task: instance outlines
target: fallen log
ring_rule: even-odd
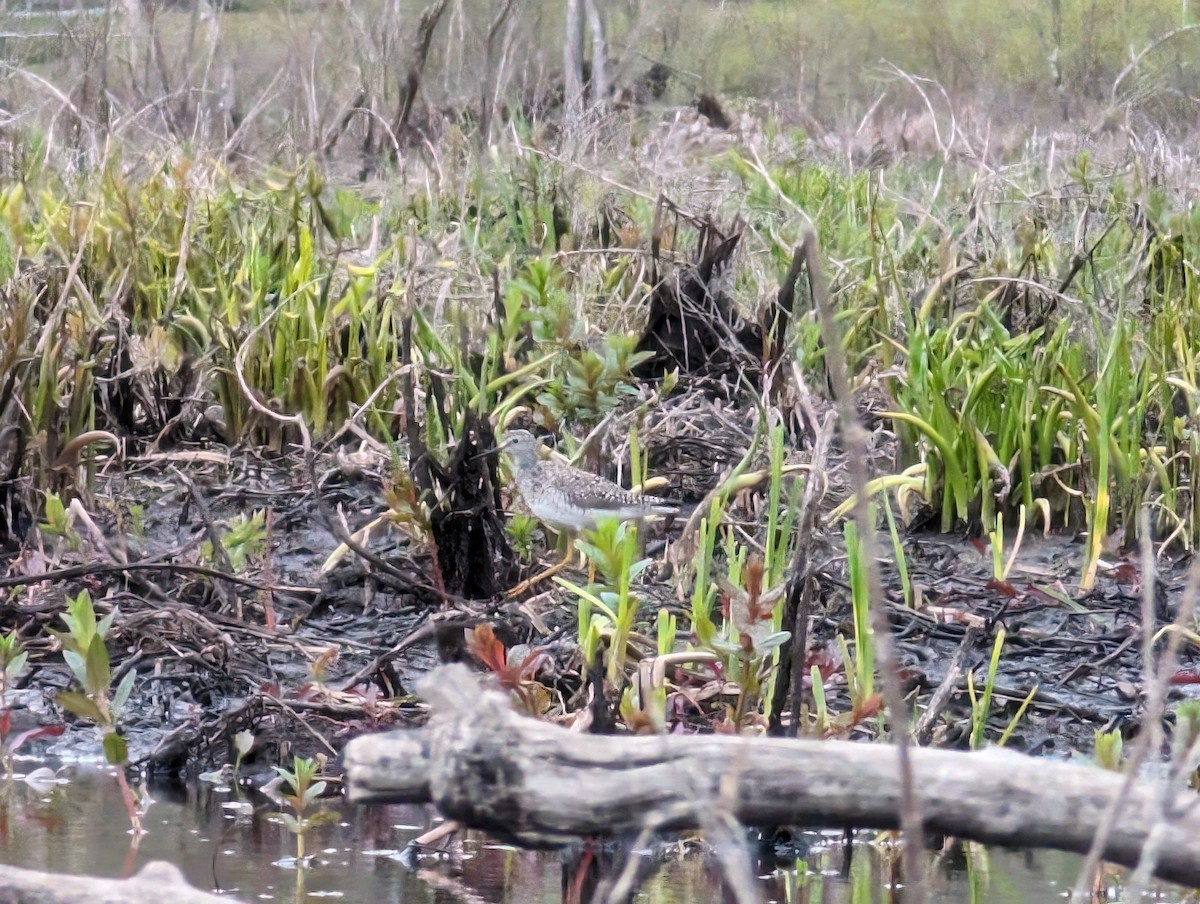
[[[237,904],[231,898],[198,890],[189,885],[178,868],[166,862],[156,861],[149,863],[133,877],[123,880],[47,873],[9,866],[0,866],[0,904],[142,904],[153,901],[169,901],[173,904]]]
[[[349,799],[358,803],[434,803],[446,818],[529,846],[555,845],[582,836],[636,832],[647,826],[662,830],[693,828],[712,823],[713,813],[729,812],[744,825],[895,829],[899,822],[899,778],[895,749],[884,744],[717,736],[599,736],[578,734],[513,713],[504,694],[481,690],[477,679],[462,665],[435,669],[420,686],[434,710],[426,728],[358,737],[347,745],[344,755]],[[911,757],[926,830],[997,845],[1050,848],[1085,853],[1126,777],[1097,767],[1036,758],[1000,749],[969,752],[915,748]],[[1162,832],[1156,874],[1171,881],[1200,886],[1200,797],[1190,792],[1164,796],[1160,783],[1135,781],[1110,831],[1103,859],[1133,867],[1151,831]]]

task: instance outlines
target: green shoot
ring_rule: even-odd
[[[328,785],[325,781],[317,779],[322,764],[317,759],[294,757],[292,770],[281,767],[274,767],[288,790],[279,795],[290,811],[277,814],[278,818],[296,838],[296,862],[298,869],[310,865],[305,853],[305,835],[311,828],[322,823],[336,820],[337,815],[334,811],[321,809],[318,801]]]
[[[1000,626],[997,630],[981,699],[977,697],[973,673],[969,673],[967,687],[972,710],[970,745],[972,749],[980,749],[986,741],[985,733],[987,719],[989,715],[999,661],[1006,635],[1004,627]]]
[[[115,767],[135,838],[143,834],[140,812],[125,776],[125,767],[128,762],[128,747],[118,728],[119,719],[132,690],[136,675],[135,670],[129,669],[115,690],[111,690],[112,674],[105,639],[117,613],[116,609],[98,621],[89,593],[84,589],[74,598],[68,599],[68,612],[61,616],[68,630],[64,632],[53,632],[62,645],[64,658],[73,676],[76,690],[59,692],[57,702],[76,716],[96,726],[100,733],[106,760]]]
[[[1107,732],[1097,730],[1094,735],[1094,761],[1102,768],[1112,771],[1120,772],[1123,767],[1124,754],[1123,739],[1120,729],[1113,729]]]
[[[884,510],[889,529],[893,552],[905,605],[911,609],[914,605],[913,589],[911,582],[902,540],[890,502],[884,494]]]
[[[266,515],[264,510],[256,510],[248,515],[243,513],[232,520],[220,539],[221,546],[228,557],[230,565],[235,573],[241,573],[246,567],[248,563],[260,557],[266,551],[267,533],[265,523]],[[201,554],[205,561],[211,564],[218,564],[211,541],[205,541],[202,545]]]
[[[1037,694],[1039,686],[1035,684],[1023,700],[999,738],[997,742],[997,747],[1004,747]]]
[[[855,650],[854,665],[856,692],[851,699],[865,700],[874,694],[874,643],[869,611],[868,586],[863,548],[858,539],[857,526],[853,521],[847,521],[843,527],[852,601]]]

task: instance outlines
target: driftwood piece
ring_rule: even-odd
[[[173,904],[236,904],[235,899],[198,890],[189,885],[178,868],[166,862],[157,861],[149,863],[133,877],[122,880],[48,873],[0,865],[0,904],[142,904],[153,901],[169,901]]]
[[[360,737],[350,742],[344,755],[350,800],[360,803],[433,802],[446,817],[528,845],[556,844],[582,835],[606,835],[644,828],[679,829],[697,827],[722,808],[746,825],[893,828],[898,826],[900,794],[895,748],[881,744],[717,736],[598,736],[578,734],[514,714],[503,694],[480,691],[477,680],[463,665],[440,667],[423,682],[422,691],[435,709],[428,728]],[[988,843],[1086,852],[1110,802],[1120,791],[1126,777],[1095,767],[1041,759],[999,749],[971,752],[915,748],[912,762],[927,830]],[[1133,784],[1104,848],[1104,860],[1134,866],[1151,831],[1164,832],[1156,874],[1171,881],[1200,886],[1200,798],[1188,791],[1163,801],[1162,785],[1139,780]]]

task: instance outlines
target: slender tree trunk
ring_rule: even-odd
[[[495,103],[499,89],[499,63],[497,59],[497,44],[501,38],[501,33],[518,0],[504,0],[488,31],[485,43],[485,69],[483,83],[481,87],[481,100],[479,138],[481,148],[486,148],[490,140]]]
[[[591,34],[592,44],[592,54],[590,108],[602,111],[607,102],[609,82],[607,72],[607,57],[604,36],[603,22],[596,0],[584,0],[584,6],[588,28]]]
[[[396,116],[392,123],[392,134],[398,138],[407,126],[414,108],[427,61],[434,32],[446,8],[448,0],[433,0],[421,14],[413,47],[413,59],[401,86],[401,100]]]
[[[1069,120],[1069,110],[1065,83],[1063,77],[1062,41],[1063,37],[1063,13],[1061,0],[1050,0],[1051,26],[1053,47],[1050,59],[1051,77],[1060,102],[1060,111],[1064,121]]]
[[[584,34],[583,27],[584,21],[581,12],[581,0],[567,0],[566,11],[566,26],[564,40],[564,98],[565,118],[569,120],[578,118],[582,112],[583,105],[582,51]]]

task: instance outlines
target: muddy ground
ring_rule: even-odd
[[[412,724],[423,718],[422,704],[408,693],[417,678],[443,657],[471,658],[460,643],[464,629],[488,622],[508,647],[526,643],[547,653],[539,678],[565,710],[582,705],[573,605],[558,588],[536,590],[524,600],[443,600],[435,587],[426,550],[396,526],[377,529],[365,545],[389,570],[349,553],[324,574],[321,568],[340,543],[326,524],[332,515],[355,531],[382,513],[388,458],[367,448],[325,450],[307,467],[301,456],[273,456],[209,444],[104,462],[94,498],[85,501],[99,533],[82,532],[76,549],[67,542],[5,556],[0,628],[18,630],[30,651],[30,669],[19,685],[12,717],[17,728],[66,723],[66,734],[29,745],[47,754],[69,758],[100,756],[95,732],[62,711],[53,698],[71,679],[51,628],[60,628],[65,596],[87,588],[101,613],[118,609],[108,644],[117,678],[132,668],[139,674],[123,723],[134,763],[160,774],[190,776],[234,760],[234,734],[248,729],[257,739],[246,766],[271,767],[296,755],[335,754],[355,734]],[[1135,731],[1139,712],[1142,662],[1140,567],[1134,554],[1113,554],[1095,591],[1082,596],[1077,589],[1082,547],[1073,535],[1027,533],[1007,582],[993,581],[991,549],[966,537],[914,533],[903,542],[917,606],[905,606],[895,563],[884,565],[889,611],[909,690],[922,710],[953,667],[956,690],[923,726],[925,743],[963,747],[971,730],[965,673],[981,688],[997,625],[1007,630],[989,723],[989,739],[997,739],[1035,685],[1032,701],[1007,742],[1009,747],[1047,756],[1090,752],[1096,730]],[[835,639],[854,632],[838,527],[820,525],[812,549],[821,591],[811,619],[808,660],[824,670],[831,713],[850,710]],[[235,575],[204,553],[204,541],[232,517],[261,509],[267,512],[268,546]],[[1184,580],[1181,564],[1166,562],[1159,581],[1157,618],[1172,618]],[[647,622],[660,604],[674,608],[686,627],[687,611],[666,585],[646,578]],[[1172,698],[1190,695],[1198,658],[1186,650]],[[879,726],[868,719],[847,731],[871,736]],[[704,718],[683,718],[677,730],[702,730]]]

